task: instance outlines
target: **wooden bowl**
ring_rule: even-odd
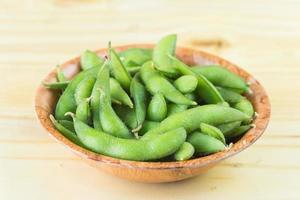
[[[251,75],[244,70],[229,62],[219,57],[204,52],[191,49],[178,47],[176,53],[179,58],[189,65],[217,64],[223,66],[244,79],[249,82],[252,93],[247,96],[252,103],[258,115],[254,121],[256,127],[251,129],[238,141],[230,149],[207,156],[186,161],[174,162],[140,162],[117,159],[92,152],[77,145],[71,142],[55,129],[48,116],[54,111],[58,97],[58,93],[52,90],[46,89],[41,84],[37,90],[35,101],[35,108],[38,119],[44,128],[58,141],[70,149],[91,165],[97,168],[123,178],[136,181],[153,183],[162,182],[171,182],[186,179],[202,173],[214,166],[221,161],[234,155],[248,147],[256,141],[263,133],[268,123],[270,116],[270,105],[268,97],[265,91],[258,81]],[[79,62],[81,58],[77,57],[61,65],[62,69],[69,79],[79,72],[80,68]],[[115,48],[118,52],[132,47],[153,48],[155,45],[143,44],[134,45],[120,46]],[[56,80],[55,75],[55,70],[54,70],[46,76],[44,80],[50,82]],[[95,52],[102,56],[106,55],[108,49],[101,49]]]

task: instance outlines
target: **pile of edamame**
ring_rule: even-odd
[[[226,150],[230,143],[234,142],[252,127],[251,122],[254,115],[254,110],[252,104],[243,94],[248,93],[249,87],[243,79],[221,66],[189,66],[175,56],[177,35],[167,35],[158,42],[154,49],[131,48],[118,53],[109,44],[108,55],[103,58],[88,50],[82,54],[80,62],[82,71],[70,80],[67,80],[60,68],[57,68],[57,83],[44,83],[45,87],[61,91],[54,113],[50,118],[57,130],[74,143],[97,153],[121,159],[139,161],[182,161]]]

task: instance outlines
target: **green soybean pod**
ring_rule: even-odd
[[[91,76],[92,77],[88,76],[82,80],[78,85],[75,91],[75,95],[74,93],[76,103],[77,103],[78,106],[81,102],[86,101],[86,99],[90,97],[92,92],[93,87],[96,81],[96,78]]]
[[[184,95],[191,100],[195,101],[196,100],[196,96],[195,93],[188,93]]]
[[[133,66],[135,67],[132,67],[128,68],[127,66],[126,70],[131,74],[129,75],[133,76],[140,71],[141,67],[142,66]]]
[[[207,103],[211,104],[215,104],[219,103],[224,102],[224,100],[221,95],[212,83],[203,76],[201,74],[197,74],[191,70],[191,68],[181,61],[175,57],[174,57],[170,55],[168,56],[172,59],[174,67],[182,74],[185,75],[192,75],[196,76],[198,81],[197,88],[197,92],[200,97]]]
[[[199,125],[201,122],[209,124],[216,126],[222,124],[249,119],[249,116],[236,109],[228,107],[212,104],[209,105],[197,106],[197,107],[189,109],[179,113],[174,114],[168,117],[162,121],[158,127],[147,132],[142,138],[143,139],[151,138],[156,136],[162,132],[168,131],[177,127],[184,127],[188,133],[199,129]]]
[[[92,119],[93,123],[93,127],[97,130],[102,130],[102,126],[101,125],[99,112],[100,110],[100,93],[99,89],[101,86],[101,78],[102,70],[106,67],[108,67],[108,63],[106,60],[101,67],[97,74],[96,81],[93,87],[91,95],[91,103],[90,101],[91,107]],[[109,92],[108,90],[105,92]]]
[[[160,71],[164,72],[167,76],[175,77],[178,75],[178,71],[172,66],[172,60],[168,57],[169,53],[171,55],[175,55],[176,45],[177,37],[175,34],[171,34],[164,37],[158,42],[153,50],[153,62],[155,63],[155,67]]]
[[[243,121],[245,123],[250,123],[251,121],[251,119],[254,114],[254,109],[251,103],[248,99],[244,98],[244,99],[232,106],[234,107],[234,108],[239,110],[241,111],[250,117],[251,118]]]
[[[236,121],[234,122],[233,122],[222,124],[216,127],[221,130],[225,137],[227,136],[225,135],[234,129],[240,126],[241,125],[241,121]]]
[[[163,94],[165,98],[174,103],[180,104],[191,105],[196,105],[197,103],[191,100],[186,97],[173,86],[164,76],[154,69],[152,60],[150,61],[145,63],[142,67],[140,71],[140,76],[146,87],[151,94],[154,95],[157,93],[159,93]]]
[[[186,138],[186,132],[183,128],[179,128],[166,132],[151,140],[146,140],[126,139],[115,137],[102,131],[98,131],[90,127],[74,117],[74,124],[76,132],[81,142],[89,149],[95,152],[108,156],[121,159],[137,161],[143,161],[156,160],[168,156],[172,154],[182,145]]]
[[[129,68],[141,65],[147,61],[151,60],[152,58],[152,49],[136,48],[130,48],[126,50],[119,53],[119,56],[121,60],[125,67]]]
[[[219,140],[223,143],[226,144],[226,141],[224,135],[221,131],[221,130],[216,127],[210,125],[205,123],[200,123],[200,128],[201,132],[205,134],[213,137]]]
[[[167,113],[167,104],[163,95],[159,93],[156,93],[152,98],[149,104],[147,112],[148,119],[153,121],[157,121],[157,122],[161,121],[166,117]]]
[[[60,123],[54,118],[55,117],[51,115],[49,116],[55,128],[67,138],[74,143],[78,145],[82,146],[82,144],[79,139],[75,133],[75,132],[72,131],[68,129]]]
[[[218,90],[225,101],[232,105],[233,104],[237,103],[243,100],[245,97],[241,95],[240,94],[225,88],[219,87],[217,87]]]
[[[176,113],[183,112],[181,111],[187,110],[188,106],[186,105],[171,103],[170,102],[167,106],[168,113],[167,115],[168,117]]]
[[[187,105],[177,104],[173,103],[169,103],[167,106],[168,113],[167,115],[168,117],[176,113],[181,112],[188,109],[189,106]],[[189,94],[184,95],[191,100],[195,100],[196,99],[194,94],[192,93],[187,93]]]
[[[136,115],[134,109],[129,108],[128,106],[120,105],[114,105],[113,107],[116,113],[119,117],[125,124],[127,126],[131,129],[135,129],[137,126],[137,122]]]
[[[100,93],[99,114],[101,126],[102,127],[104,131],[117,137],[124,138],[132,138],[133,136],[125,125],[115,112],[111,105],[110,89],[109,74],[109,69],[107,65],[106,64],[100,72],[99,77]]]
[[[139,73],[133,77],[133,78],[130,85],[130,94],[133,99],[134,103],[134,107],[137,121],[137,128],[142,126],[143,123],[146,117],[146,111],[147,95],[146,88],[140,82],[138,78],[139,78]]]
[[[132,79],[131,76],[124,66],[117,54],[113,48],[109,47],[109,55],[110,59],[109,60],[112,73],[114,77],[121,85],[124,89],[129,90],[131,79]]]
[[[224,87],[222,88],[232,91],[236,93],[241,94],[245,93],[245,92],[244,90],[236,88],[232,88]],[[249,91],[249,88],[248,90],[246,92],[250,92]]]
[[[42,82],[43,86],[50,89],[58,90],[62,90],[66,89],[70,82],[71,81],[65,81],[61,82],[54,82],[50,83],[46,82]]]
[[[181,161],[190,159],[193,155],[195,151],[194,147],[188,142],[184,142],[179,149],[175,152],[174,157],[176,161]]]
[[[192,75],[183,75],[174,81],[174,85],[180,92],[184,93],[184,94],[193,92],[196,88],[198,83],[198,81],[196,77]]]
[[[87,98],[86,99],[80,102],[77,107],[76,112],[76,117],[83,122],[87,124],[90,124],[91,118],[90,103],[89,104],[90,100],[91,99]]]
[[[58,82],[63,82],[67,81],[67,79],[64,74],[61,70],[59,65],[57,65],[56,70],[56,75]]]
[[[58,120],[58,124],[59,123],[66,128],[74,133],[75,133],[74,125],[72,121],[66,120]]]
[[[95,77],[99,69],[98,67],[94,67],[94,68],[89,69],[81,72],[74,77],[68,85],[66,89],[65,89],[63,93],[60,97],[56,105],[55,112],[55,118],[58,120],[66,119],[70,119],[70,117],[69,116],[65,116],[65,113],[69,112],[73,112],[73,114],[76,110],[77,105],[76,103],[74,94],[76,89],[78,85],[85,77],[90,76]]]
[[[139,130],[138,134],[140,135],[144,135],[144,134],[152,129],[153,129],[159,126],[160,123],[158,122],[145,120],[143,124],[141,129]]]
[[[242,78],[223,67],[215,65],[209,65],[211,66],[206,66],[192,67],[193,72],[197,73],[195,74],[200,74],[204,76],[211,82],[215,85],[218,86],[236,89],[241,90],[245,93],[249,88],[247,84]]]
[[[118,81],[113,78],[110,78],[110,94],[113,101],[120,102],[122,104],[129,106],[131,108],[133,108],[133,104],[130,98],[126,92],[125,92],[121,86]]]
[[[193,132],[188,136],[187,141],[192,144],[195,149],[195,153],[202,155],[206,155],[214,153],[225,150],[226,147],[224,143],[217,139],[208,135],[204,134],[200,132]]]
[[[89,50],[87,50],[81,55],[80,60],[81,67],[84,71],[85,70],[95,67],[101,67],[105,61],[94,52]]]
[[[229,107],[230,107],[230,104],[224,101],[225,102],[221,102],[217,104],[219,105]]]
[[[254,125],[243,125],[238,127],[237,127],[229,132],[225,135],[227,139],[228,138],[230,139],[232,138],[242,136],[244,134],[250,129],[254,127]]]

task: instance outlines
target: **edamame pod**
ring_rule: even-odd
[[[110,59],[109,60],[112,73],[114,77],[121,85],[124,89],[129,90],[131,80],[131,76],[124,66],[114,49],[113,50],[110,46],[109,49],[109,55]]]
[[[126,50],[119,53],[119,56],[121,60],[125,67],[127,67],[130,69],[131,67],[140,66],[147,61],[151,60],[152,58],[152,49],[134,48],[130,48]]]
[[[245,98],[244,99],[234,105],[233,107],[243,112],[249,116],[252,117],[254,113],[254,110],[252,105],[250,101]]]
[[[178,75],[178,71],[172,65],[172,61],[168,56],[168,54],[173,55],[175,54],[176,47],[176,43],[177,37],[175,34],[170,34],[172,35],[168,35],[163,38],[158,42],[153,51],[153,62],[155,63],[155,67],[160,71],[165,73],[167,75],[172,77],[176,77]]]
[[[234,88],[222,87],[225,89],[232,91],[236,93],[241,94],[245,93],[245,91],[244,91],[241,89]],[[250,90],[248,89],[246,92],[248,92]]]
[[[219,125],[219,126],[216,127],[221,130],[225,137],[226,137],[226,134],[236,128],[240,126],[241,125],[241,121],[237,121],[229,123]]]
[[[250,117],[251,118],[243,121],[245,123],[250,123],[251,121],[251,119],[254,114],[254,109],[251,103],[248,99],[244,98],[244,99],[232,106],[234,107],[234,108],[239,110],[244,113]]]
[[[195,101],[196,100],[196,96],[195,93],[188,93],[184,95],[191,100]]]
[[[232,106],[233,107],[243,112],[251,117],[252,117],[254,113],[254,109],[250,101],[245,97],[235,92],[228,89],[222,88],[219,87],[218,89],[220,93],[223,97],[225,101],[231,104]],[[243,122],[246,123],[248,123],[252,120],[247,120]]]
[[[192,71],[191,68],[184,63],[182,62],[178,59],[170,55],[168,56],[172,59],[174,68],[176,68],[181,74],[186,75],[194,75],[198,79],[197,92],[200,97],[207,103],[211,104],[215,104],[219,103],[224,102],[224,100],[221,95],[212,83],[203,76],[201,74],[197,74]]]
[[[212,66],[206,66],[192,67],[193,72],[197,73],[195,74],[200,74],[204,76],[211,82],[215,85],[218,86],[243,90],[241,91],[246,92],[248,90],[248,86],[244,80],[242,78],[223,67],[215,65],[210,65]]]
[[[176,113],[181,112],[188,109],[189,106],[187,105],[177,104],[173,103],[169,103],[167,107],[168,107],[168,113],[167,115],[168,117]],[[184,95],[191,100],[195,100],[195,95],[192,93],[187,93],[189,94]]]
[[[58,124],[59,123],[66,128],[72,132],[75,133],[75,131],[73,121],[65,120],[58,120]]]
[[[140,71],[141,67],[142,66],[136,66],[134,67],[126,68],[126,69],[130,74],[131,75],[133,76]]]
[[[128,139],[118,138],[100,131],[95,130],[74,117],[74,124],[76,132],[81,142],[88,148],[93,151],[104,155],[126,160],[145,161],[154,160],[162,158],[172,154],[182,145],[186,138],[186,131],[182,128],[178,128],[167,132],[157,137],[152,140],[142,140]]]
[[[76,104],[78,105],[82,102],[87,100],[86,99],[90,97],[93,89],[93,87],[96,81],[96,78],[94,77],[90,77],[88,76],[82,80],[78,85],[75,91],[75,95],[74,93]]]
[[[140,74],[136,74],[132,80],[130,86],[130,94],[133,99],[134,103],[134,107],[137,121],[137,127],[141,127],[146,117],[146,109],[147,97],[147,93],[145,88],[144,85],[141,84],[138,79],[139,75]]]
[[[241,95],[240,94],[222,87],[217,87],[218,90],[225,101],[232,105],[233,104],[237,103],[243,100],[245,97]]]
[[[82,144],[79,139],[75,133],[68,129],[60,123],[53,117],[55,116],[49,115],[50,119],[52,122],[55,128],[67,138],[74,143],[78,145],[82,146]]]
[[[159,93],[156,93],[151,100],[148,107],[147,115],[149,120],[156,121],[158,122],[163,120],[166,117],[167,113],[167,105],[165,99],[163,95]]]
[[[86,99],[80,102],[77,107],[76,112],[76,117],[83,122],[87,124],[89,124],[91,119],[91,114],[90,107],[89,102],[90,104],[90,100],[91,99],[87,98]]]
[[[197,154],[203,155],[207,155],[213,153],[214,153],[225,150],[225,146],[226,147],[222,142],[215,138],[205,134],[198,132],[193,132],[195,133],[191,133],[187,139],[187,141],[193,145]]]
[[[169,130],[173,129],[177,127],[184,127],[188,133],[199,129],[199,123],[206,123],[215,126],[222,124],[238,121],[241,121],[249,119],[249,116],[234,108],[212,104],[208,105],[199,106],[184,111],[179,113],[174,114],[168,117],[161,122],[159,127],[155,128],[145,134],[142,138],[143,139],[155,137],[156,135]]]
[[[137,126],[137,122],[136,115],[134,111],[135,110],[128,107],[129,106],[119,105],[114,105],[114,107],[113,107],[115,111],[119,117],[125,124],[126,125],[131,129],[135,129]]]
[[[65,89],[63,93],[60,97],[57,103],[55,110],[55,118],[58,120],[66,119],[70,119],[70,117],[64,115],[68,112],[73,112],[73,114],[76,110],[77,105],[76,103],[74,94],[76,89],[78,85],[84,78],[88,76],[95,77],[99,68],[100,67],[95,67],[81,72],[74,77],[68,85],[66,89]]]
[[[67,81],[67,79],[64,74],[61,70],[59,65],[57,65],[56,70],[56,75],[58,82],[63,82]]]
[[[196,89],[198,82],[197,78],[195,76],[189,75],[184,75],[175,80],[173,84],[179,91],[185,94],[188,93],[192,92]]]
[[[244,134],[250,129],[254,127],[253,125],[243,125],[241,126],[240,126],[227,133],[225,136],[230,139],[236,137],[242,136]]]
[[[226,144],[225,138],[223,132],[222,134],[221,130],[216,127],[210,125],[205,123],[201,123],[200,125],[200,129],[202,133],[213,137],[219,140],[223,143]]]
[[[155,70],[153,66],[153,62],[149,61],[144,64],[141,69],[140,74],[142,80],[145,84],[147,89],[149,90],[152,95],[159,93],[163,94],[165,98],[174,103],[180,104],[191,105],[196,105],[197,103],[191,100],[186,97],[175,88],[166,78],[157,71]]]
[[[179,149],[175,152],[174,157],[176,161],[181,161],[190,159],[193,155],[195,151],[194,147],[188,142],[184,142]]]
[[[109,69],[107,65],[104,65],[102,70],[100,72],[99,76],[100,94],[99,113],[101,125],[104,131],[117,137],[124,138],[132,138],[133,136],[130,132],[126,126],[117,115],[113,109],[111,105],[110,90],[109,73]]]
[[[176,113],[183,112],[181,111],[187,110],[188,106],[186,105],[179,104],[169,103],[167,107],[168,113],[167,115],[168,117]]]
[[[121,103],[122,104],[129,106],[131,108],[133,108],[133,104],[130,98],[126,92],[125,92],[121,86],[118,81],[117,82],[114,78],[110,78],[110,94],[112,99]]]
[[[80,60],[81,68],[84,70],[86,70],[90,68],[97,67],[101,67],[103,65],[104,61],[101,57],[99,57],[96,53],[89,50],[87,50],[81,55]]]
[[[155,128],[159,126],[160,123],[158,122],[145,120],[142,127],[139,131],[139,133],[138,131],[139,135],[143,135],[150,130]]]
[[[90,101],[91,107],[92,119],[93,123],[93,127],[97,130],[102,130],[102,126],[101,125],[99,112],[100,108],[100,93],[99,89],[101,86],[101,78],[102,70],[106,67],[108,67],[108,64],[106,60],[101,67],[97,74],[96,81],[93,87],[91,95],[91,103]],[[110,91],[105,91],[108,92]]]
[[[65,81],[61,82],[51,82],[53,83],[42,82],[43,86],[50,89],[58,90],[62,90],[66,89],[68,85],[70,82],[71,81]]]

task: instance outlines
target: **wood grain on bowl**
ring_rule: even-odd
[[[191,160],[178,162],[141,162],[122,160],[98,154],[78,146],[67,139],[61,133],[56,130],[50,120],[49,115],[53,113],[58,97],[58,93],[52,90],[47,89],[40,85],[37,91],[35,101],[35,108],[38,119],[44,128],[48,131],[50,135],[70,149],[91,165],[99,169],[103,170],[120,177],[136,181],[145,182],[171,182],[185,179],[199,174],[204,172],[223,160],[243,150],[255,142],[263,133],[268,123],[270,116],[270,105],[268,97],[264,89],[256,79],[244,70],[226,60],[214,55],[209,54],[204,52],[186,48],[177,47],[176,55],[179,58],[189,65],[196,65],[217,64],[223,66],[241,77],[249,83],[252,93],[246,97],[252,102],[257,115],[253,122],[256,127],[251,129],[238,141],[229,149],[208,156],[197,158]],[[80,69],[80,58],[77,57],[61,65],[62,69],[68,78],[73,77]],[[143,44],[131,45],[115,47],[118,52],[132,47],[153,48],[155,45]],[[45,77],[44,81],[55,81],[55,70]],[[107,53],[106,49],[102,49],[96,52],[103,57]]]

